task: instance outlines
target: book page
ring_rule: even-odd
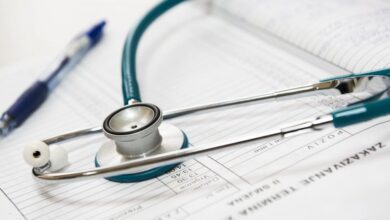
[[[0,211],[12,206],[24,219],[219,219],[249,217],[253,218],[264,217],[271,219],[313,217],[320,219],[353,217],[372,218],[386,215],[389,193],[386,189],[389,184],[387,168],[390,163],[386,156],[390,152],[388,146],[390,142],[388,134],[389,116],[366,123],[341,129],[329,129],[286,139],[277,139],[267,142],[259,141],[239,146],[235,149],[186,161],[165,175],[144,182],[121,184],[100,179],[60,184],[43,184],[32,178],[31,169],[22,159],[22,149],[29,142],[72,130],[100,125],[107,115],[122,105],[120,87],[120,49],[115,42],[124,42],[113,33],[107,33],[106,38],[59,86],[44,105],[21,127],[0,142],[0,188],[4,195],[0,197]],[[139,78],[143,101],[157,104],[164,111],[201,103],[256,94],[282,88],[315,82],[324,77],[331,76],[329,72],[270,45],[250,34],[188,3],[158,23],[148,33],[141,46],[139,58]],[[255,105],[232,107],[192,115],[168,121],[179,127],[188,135],[191,147],[206,143],[222,141],[234,137],[257,133],[282,124],[326,113],[356,97],[319,96],[310,98]],[[0,93],[0,108],[5,109],[29,83],[33,81],[44,64],[34,65],[25,65],[2,71],[0,75],[0,88],[8,93]],[[95,153],[106,139],[101,135],[63,144],[69,152],[71,166],[64,170],[92,169]]]
[[[389,41],[390,43],[390,6],[386,1],[368,0],[336,0],[324,1],[300,0],[296,1],[274,0],[217,0],[209,2],[216,8],[228,13],[248,23],[249,24],[280,38],[327,61],[351,72],[361,72],[384,68],[390,66],[389,60],[390,56]]]

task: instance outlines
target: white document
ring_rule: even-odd
[[[294,1],[276,0],[267,0],[263,1],[253,0],[217,0],[212,2],[220,9],[246,21],[246,22],[289,42],[335,65],[353,72],[359,72],[388,67],[390,63],[388,60],[390,56],[389,41],[390,23],[389,25],[390,13],[390,6],[388,1],[378,0],[366,1],[368,0],[337,0],[323,1],[301,0]]]
[[[102,179],[62,184],[42,184],[32,179],[31,170],[22,159],[22,149],[27,143],[71,130],[99,125],[109,113],[122,105],[119,65],[120,53],[113,54],[110,46],[113,40],[121,40],[109,37],[90,54],[59,86],[44,105],[24,124],[8,137],[0,141],[0,188],[4,195],[0,195],[0,210],[11,209],[26,219],[228,219],[236,218],[297,219],[311,218],[316,219],[388,219],[387,205],[390,199],[388,168],[390,161],[386,156],[390,153],[389,116],[366,123],[341,129],[329,129],[286,139],[240,145],[236,149],[186,161],[170,172],[157,178],[139,183],[121,184]],[[172,13],[157,24],[147,35],[141,46],[139,58],[139,78],[143,100],[157,104],[164,110],[254,94],[309,83],[345,71],[331,72],[323,66],[314,65],[230,23],[213,13],[209,14],[189,3]],[[187,134],[192,147],[205,143],[222,141],[228,138],[255,133],[296,120],[323,114],[355,97],[331,97],[327,96],[226,108],[222,110],[200,113],[168,121],[178,126]],[[3,71],[0,75],[0,89],[7,92],[0,92],[0,109],[5,109],[34,78],[44,64],[23,66]],[[65,170],[93,168],[94,154],[106,138],[102,135],[64,144],[69,150],[72,165]]]

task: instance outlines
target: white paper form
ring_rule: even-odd
[[[74,218],[119,219],[137,218],[152,219],[176,219],[206,217],[224,218],[230,215],[243,216],[237,214],[255,201],[266,198],[267,193],[238,204],[233,208],[227,205],[230,201],[239,199],[259,187],[271,194],[313,174],[317,169],[328,166],[363,149],[379,142],[385,145],[388,141],[374,128],[378,136],[373,140],[363,137],[364,141],[359,141],[359,132],[389,119],[383,119],[348,129],[328,130],[286,140],[277,140],[267,143],[257,142],[238,149],[188,161],[169,173],[158,178],[140,183],[120,184],[101,179],[56,185],[43,185],[35,182],[31,177],[31,170],[21,159],[22,146],[31,141],[66,131],[100,124],[105,116],[121,104],[119,73],[103,72],[96,68],[102,61],[93,56],[84,61],[60,86],[40,110],[11,136],[1,142],[0,187],[26,219]],[[139,76],[144,100],[158,104],[165,110],[182,106],[241,96],[309,82],[328,76],[327,72],[279,50],[211,15],[206,15],[198,9],[189,5],[172,14],[172,20],[163,21],[145,40],[140,56]],[[313,99],[229,108],[224,111],[199,114],[170,121],[187,132],[191,146],[255,132],[283,123],[323,113],[330,110],[329,106],[338,105],[332,98],[317,98]],[[103,138],[97,137],[69,144],[71,162],[79,162],[68,169],[93,168],[93,157]],[[12,90],[11,82],[15,82],[22,78],[27,86],[33,67],[22,70],[1,74],[0,87]],[[383,159],[369,157],[339,172],[352,172],[352,167],[364,168],[370,162],[364,171],[369,175],[374,173],[371,166],[377,161],[383,164]],[[308,196],[303,189],[295,194],[275,202],[278,207],[301,195]],[[329,196],[329,191],[336,191],[337,186],[316,193]],[[348,173],[347,178],[339,177],[342,183],[357,177]],[[110,49],[107,41],[95,53]],[[4,94],[0,99],[10,102],[15,98]],[[379,148],[374,155],[383,155],[387,149]],[[321,185],[321,180],[306,189],[310,190]],[[366,181],[354,187],[368,186],[371,182]],[[178,22],[186,22],[185,28],[178,28]],[[297,207],[297,215],[308,207]],[[355,139],[354,143],[345,144],[341,141]],[[267,217],[271,218],[276,213],[263,209],[268,211]],[[314,209],[318,200],[314,200],[310,209]],[[278,186],[269,190],[267,184]],[[120,55],[108,55],[108,60]],[[5,108],[8,103],[1,102],[1,107]],[[383,207],[377,206],[379,211],[384,212]],[[379,131],[388,132],[382,126]],[[252,217],[262,212],[253,212]],[[189,19],[179,21],[183,16]],[[382,194],[382,199],[388,195]]]
[[[388,1],[378,0],[346,0],[314,1],[310,0],[288,1],[280,0],[276,1],[242,0],[218,0],[216,1],[211,1],[216,7],[234,15],[257,27],[266,31],[297,46],[342,68],[355,72],[360,72],[383,68],[390,66],[389,60],[390,54],[389,45],[390,33],[389,35],[390,6]]]

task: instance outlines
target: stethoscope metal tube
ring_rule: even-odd
[[[100,133],[102,132],[102,128],[100,127],[93,127],[91,128],[74,131],[64,134],[56,136],[44,140],[42,141],[49,145],[65,141],[71,139],[83,136],[85,136]]]
[[[273,92],[246,97],[239,98],[217,102],[206,104],[189,107],[176,110],[167,111],[164,115],[164,119],[170,119],[176,117],[185,115],[201,111],[214,109],[224,107],[236,105],[244,104],[252,102],[266,101],[270,99],[276,99],[284,97],[287,99],[294,99],[296,94],[301,97],[306,96],[314,95],[309,92],[316,92],[328,89],[334,88],[341,83],[337,80],[332,80],[324,82],[301,86]]]
[[[308,132],[314,130],[320,130],[332,125],[332,115],[325,115],[317,118],[313,118],[296,122],[278,129],[269,130],[256,135],[239,138],[221,143],[217,144],[209,144],[166,153],[133,160],[109,167],[103,167],[87,170],[74,172],[54,173],[44,173],[45,169],[35,168],[33,170],[33,175],[40,180],[52,183],[59,182],[79,180],[84,180],[92,178],[113,176],[125,174],[131,172],[135,169],[147,169],[185,161],[197,157],[213,153],[217,153],[223,150],[227,150],[239,144],[242,144],[258,140],[265,140],[269,138],[282,138],[288,136],[292,136]],[[67,134],[67,138],[57,137],[57,139],[62,141],[72,139],[70,138],[78,136],[83,132],[86,134],[91,134],[93,129],[88,129]]]

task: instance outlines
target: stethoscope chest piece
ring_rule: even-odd
[[[155,105],[142,103],[137,103],[119,109],[108,116],[104,122],[103,127],[104,134],[111,140],[104,143],[96,154],[95,163],[95,167],[103,167],[121,164],[121,163],[145,157],[182,149],[188,147],[188,141],[186,136],[180,129],[173,125],[166,123],[162,123],[162,114],[159,108]],[[168,171],[174,168],[177,164],[163,166],[145,170],[137,170],[132,173],[115,176],[106,178],[106,179],[117,182],[137,182],[153,178],[159,176]]]

